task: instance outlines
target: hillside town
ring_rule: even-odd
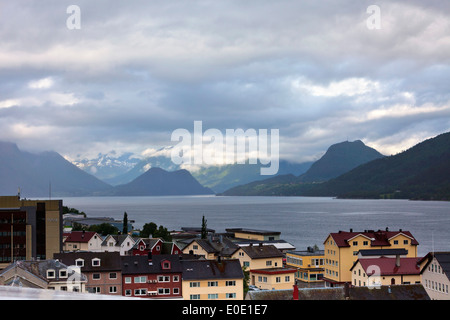
[[[0,291],[11,288],[48,290],[102,297],[130,299],[213,300],[368,300],[372,299],[421,300],[449,300],[450,252],[430,252],[424,256],[418,256],[419,242],[409,230],[383,230],[331,230],[321,244],[322,248],[316,245],[305,248],[297,248],[283,239],[279,231],[238,228],[227,228],[224,233],[202,226],[180,226],[179,230],[170,230],[171,242],[159,237],[140,237],[130,224],[108,219],[97,219],[97,223],[108,222],[122,228],[120,234],[103,235],[97,232],[64,228],[68,221],[74,221],[73,215],[63,213],[63,200],[29,200],[14,196],[1,196],[0,204]]]

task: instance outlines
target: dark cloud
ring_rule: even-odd
[[[297,161],[318,157],[331,143],[359,139],[387,154],[398,152],[424,139],[448,130],[450,126],[449,66],[450,54],[450,6],[447,1],[382,1],[377,3],[381,11],[381,30],[369,30],[365,24],[369,14],[365,11],[372,1],[238,1],[91,1],[77,1],[81,11],[81,30],[69,30],[66,26],[68,1],[30,1],[1,2],[0,9],[2,47],[0,51],[0,121],[4,139],[16,142],[22,147],[30,149],[54,150],[71,157],[118,150],[137,152],[170,144],[170,133],[179,127],[193,131],[193,120],[203,120],[204,128],[231,129],[241,128],[280,129],[281,155]]]

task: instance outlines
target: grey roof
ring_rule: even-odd
[[[123,275],[140,274],[168,273],[182,273],[182,267],[180,263],[180,259],[178,255],[163,254],[159,255],[153,255],[150,261],[147,256],[121,256],[120,261]],[[171,270],[166,270],[162,269],[162,261],[168,260],[171,264]]]
[[[121,270],[120,257],[120,252],[95,252],[81,251],[72,252],[60,253],[54,254],[54,258],[58,260],[67,265],[76,265],[76,259],[82,259],[85,261],[84,266],[80,268],[82,272],[88,272],[99,271],[103,272],[112,271],[117,271]],[[100,266],[92,266],[91,260],[96,258],[100,259]]]
[[[427,260],[427,262],[422,269],[421,273],[426,270],[427,266],[432,262],[433,256],[437,260],[447,278],[450,280],[450,252],[429,252],[420,262],[419,260],[419,264],[426,260]]]
[[[270,258],[283,257],[283,253],[274,246],[272,245],[261,245],[263,244],[255,246],[254,245],[242,247],[241,248],[250,258],[255,259]]]
[[[224,259],[219,262],[214,260],[182,260],[183,280],[205,280],[212,279],[210,280],[219,279],[243,279],[244,276],[240,262],[238,259]]]
[[[380,288],[358,287],[350,287],[348,298],[346,296],[344,287],[328,288],[309,288],[299,289],[299,301],[306,300],[431,300],[421,284],[415,284],[413,285],[380,286]],[[287,290],[271,290],[249,291],[246,296],[245,300],[293,300],[293,289]]]
[[[68,269],[69,267],[65,264],[59,261],[54,259],[48,260],[41,260],[37,261],[21,260],[15,262],[6,267],[0,274],[1,275],[14,268],[20,268],[26,271],[32,275],[39,278],[44,281],[51,282],[66,281],[68,277],[60,278],[59,270],[68,270],[68,276],[73,275],[75,271]],[[47,276],[47,270],[54,270],[55,274],[54,278],[48,279]],[[80,277],[80,281],[86,281],[85,275],[81,274]]]
[[[126,235],[113,235],[106,236],[101,245],[104,246],[108,246],[107,241],[109,238],[109,236],[111,236],[116,242],[115,246],[121,246],[124,241],[129,237],[134,241],[135,241],[133,238],[128,235],[124,234]]]

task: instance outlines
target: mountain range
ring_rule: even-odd
[[[187,170],[180,170],[169,172],[162,169],[152,168],[127,184],[113,186],[84,171],[55,152],[32,153],[20,150],[16,144],[8,142],[0,142],[0,194],[5,195],[17,194],[20,188],[21,195],[28,197],[57,197],[80,196],[116,196],[147,195],[181,195],[204,194],[213,194],[213,191],[200,185]]]
[[[278,177],[233,188],[223,193],[223,195],[266,195],[289,196],[320,196],[344,198],[359,198],[363,199],[374,198],[436,200],[450,200],[450,131],[422,142],[403,152],[396,155],[385,157],[383,156],[359,165],[348,171],[326,181],[320,181],[322,177],[317,175],[311,179],[310,171],[299,177],[290,176]],[[308,182],[304,177],[309,177]]]
[[[351,142],[347,141],[332,145],[318,161],[298,164],[280,160],[279,174],[268,179],[260,175],[258,165],[231,165],[201,168],[191,172],[174,165],[167,156],[160,155],[139,159],[130,154],[125,155],[120,159],[114,155],[99,155],[99,159],[88,160],[74,164],[55,152],[49,151],[32,153],[20,150],[15,143],[0,142],[0,194],[7,195],[16,194],[19,188],[22,195],[30,197],[105,196],[190,195],[206,195],[217,194],[221,195],[284,196],[320,196],[346,198],[396,198],[438,200],[450,200],[450,131],[425,141],[401,153],[391,156],[384,156],[359,140]],[[109,176],[103,180],[117,179],[115,184],[105,182],[91,173]]]
[[[116,186],[129,183],[147,171],[151,168],[160,168],[170,172],[183,169],[180,165],[174,164],[169,156],[171,148],[167,147],[156,151],[150,155],[140,159],[130,154],[116,156],[114,151],[105,155],[100,153],[97,159],[85,159],[73,161],[78,167],[111,185]],[[232,164],[212,166],[198,167],[191,169],[187,169],[198,182],[217,193],[227,190],[235,186],[264,179],[267,177],[260,174],[260,164]],[[291,173],[296,175],[301,174],[307,171],[313,162],[295,163],[280,159],[278,175]],[[109,174],[105,178],[105,173]]]
[[[383,155],[374,149],[367,146],[360,140],[352,142],[347,141],[335,144],[329,147],[325,154],[318,160],[312,164],[306,172],[297,176],[291,174],[278,176],[244,185],[238,186],[225,191],[222,195],[291,195],[292,187],[319,183],[327,181],[351,170],[362,164],[384,157]]]

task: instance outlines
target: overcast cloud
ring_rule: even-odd
[[[450,130],[450,4],[448,0],[436,1],[281,1],[252,0],[126,1],[0,0],[0,112],[1,140],[16,142],[21,149],[33,151],[54,150],[69,158],[92,157],[109,151],[142,153],[146,150],[171,145],[171,133],[178,128],[193,130],[193,121],[202,120],[204,129],[280,129],[280,157],[295,161],[315,160],[333,143],[358,139],[387,155],[398,153],[427,138]],[[81,29],[67,29],[66,20],[72,15],[65,12],[70,5],[78,5],[81,11]],[[371,4],[380,7],[381,29],[367,28],[367,9]]]

